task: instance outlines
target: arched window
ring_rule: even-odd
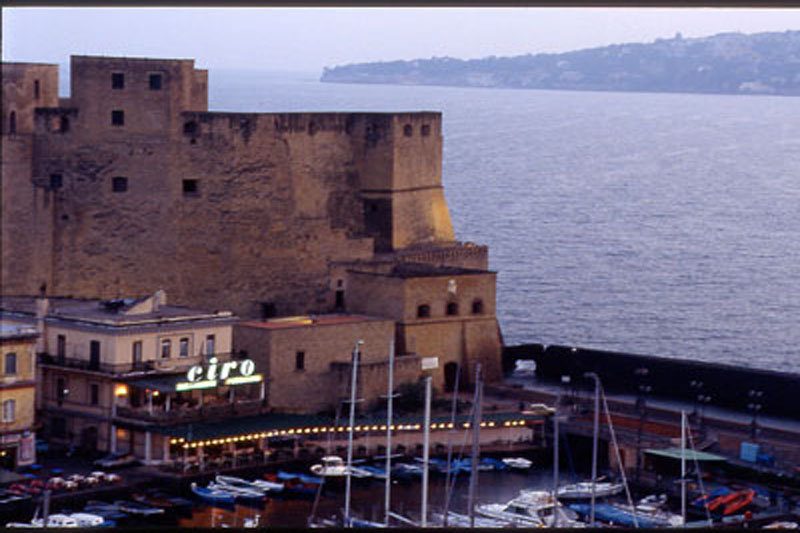
[[[449,316],[453,316],[458,315],[458,303],[454,302],[449,302],[446,307],[446,314]]]
[[[413,128],[411,124],[406,124],[403,129],[404,135],[407,137],[411,137],[413,132]]]
[[[418,306],[417,311],[417,317],[420,318],[426,318],[430,317],[430,306],[426,304],[423,304]]]
[[[481,299],[475,299],[472,303],[472,314],[482,314],[483,312],[483,303]]]
[[[11,134],[15,134],[16,132],[17,127],[16,118],[16,114],[15,110],[10,112],[9,121],[9,133]]]

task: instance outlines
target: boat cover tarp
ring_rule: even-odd
[[[649,449],[645,450],[645,453],[681,460],[682,456],[682,452],[685,452],[685,457],[687,461],[726,461],[727,459],[721,456],[701,451],[687,449],[682,451],[682,448],[670,448],[668,449]]]
[[[596,504],[595,509],[595,518],[600,521],[628,527],[635,527],[637,522],[639,528],[648,528],[669,527],[669,522],[645,516],[641,514],[637,514],[635,523],[632,513],[620,508],[607,504]],[[570,504],[569,508],[586,517],[590,516],[591,512],[591,504],[579,503],[581,504]]]

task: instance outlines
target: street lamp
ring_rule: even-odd
[[[709,395],[698,394],[697,399],[700,405],[699,428],[701,432],[704,430],[704,422],[705,410],[707,405],[713,398]]]
[[[639,482],[642,463],[642,456],[641,452],[643,433],[643,426],[646,413],[646,395],[650,393],[653,388],[644,382],[649,373],[649,369],[645,367],[635,369],[634,374],[639,380],[636,404],[636,410],[639,415],[639,422],[637,434],[636,469],[636,481]]]
[[[704,385],[703,381],[696,380],[692,380],[689,384],[691,391],[693,399],[693,405],[692,418],[696,418],[698,414],[698,402]]]
[[[763,391],[755,389],[752,389],[748,391],[749,404],[748,402],[747,407],[752,414],[751,431],[751,436],[752,440],[756,440],[757,432],[757,415],[762,407],[761,399],[763,396]]]

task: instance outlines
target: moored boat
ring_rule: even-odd
[[[531,468],[534,463],[530,460],[525,458],[519,457],[509,457],[501,459],[504,464],[513,469],[521,470],[525,470]]]
[[[482,515],[491,518],[507,522],[516,527],[550,527],[555,523],[557,518],[559,527],[583,527],[582,523],[576,521],[576,515],[563,507],[548,491],[522,491],[517,497],[504,504],[495,503],[478,505],[475,510]]]
[[[348,475],[348,467],[340,456],[326,456],[321,458],[321,464],[315,464],[310,467],[311,472],[318,476],[326,478],[342,478]],[[370,473],[363,469],[352,465],[349,470],[351,476],[357,478],[365,478],[372,477]]]
[[[134,501],[120,500],[113,503],[118,506],[119,510],[127,514],[143,516],[152,516],[164,514],[164,509],[147,505]]]
[[[236,500],[232,492],[220,490],[216,490],[205,487],[199,487],[196,483],[192,483],[190,488],[193,494],[199,498],[210,503],[214,504],[233,505]]]
[[[557,495],[559,499],[588,499],[592,497],[592,482],[581,482],[564,486],[558,488]],[[624,489],[623,483],[603,482],[596,482],[594,489],[595,498],[602,498],[612,496],[621,493]]]

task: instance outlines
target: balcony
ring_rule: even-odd
[[[208,357],[204,356],[176,357],[136,362],[113,364],[95,360],[64,357],[40,352],[38,356],[38,364],[57,367],[115,375],[127,374],[137,372],[161,372],[185,369],[192,365],[200,363]],[[227,352],[212,355],[221,362],[244,357],[244,354]]]
[[[190,406],[186,404],[175,406],[168,410],[161,405],[150,407],[146,406],[138,407],[127,407],[117,406],[116,411],[116,418],[130,423],[163,424],[190,423],[189,422],[216,420],[259,414],[267,410],[265,402],[259,399],[242,399],[233,403],[229,402]]]
[[[144,372],[156,370],[156,367],[153,361],[134,363],[116,364],[112,364],[89,360],[55,356],[50,354],[40,353],[38,356],[38,364],[87,371],[104,373],[109,374],[122,374],[134,372]]]

